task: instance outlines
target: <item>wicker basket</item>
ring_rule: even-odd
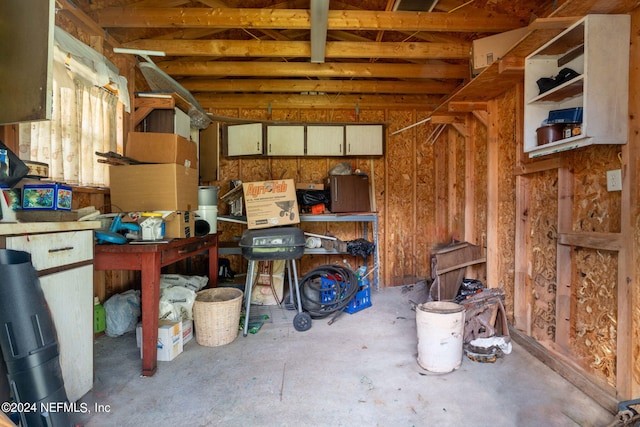
[[[203,346],[213,347],[227,344],[233,341],[238,335],[240,315],[243,297],[243,292],[235,288],[212,288],[198,292],[193,307],[193,315],[196,341]]]

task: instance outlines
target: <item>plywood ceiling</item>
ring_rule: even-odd
[[[332,96],[349,96],[366,100],[375,97],[379,103],[409,99],[436,106],[470,79],[471,44],[474,39],[526,26],[535,18],[550,16],[565,0],[526,1],[522,0],[439,0],[431,12],[393,11],[396,0],[350,0],[329,2],[324,63],[312,63],[310,43],[311,26],[310,1],[236,0],[72,0],[74,4],[107,31],[108,36],[125,48],[166,52],[166,57],[152,57],[156,64],[190,91],[203,105],[212,100],[257,97],[285,97],[320,94]],[[140,78],[136,90],[145,89]]]

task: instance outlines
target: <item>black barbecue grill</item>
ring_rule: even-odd
[[[298,311],[293,321],[294,328],[299,331],[307,331],[311,326],[311,315],[302,311],[302,307],[295,260],[300,258],[304,254],[305,240],[304,232],[300,229],[295,227],[279,227],[255,230],[247,230],[243,233],[239,245],[242,251],[242,255],[249,261],[245,288],[246,308],[243,335],[247,337],[248,331],[250,306],[253,283],[253,278],[257,261],[276,260],[285,260],[285,265],[288,275],[289,291],[292,298],[296,296]],[[295,287],[292,283],[292,276],[295,283]]]

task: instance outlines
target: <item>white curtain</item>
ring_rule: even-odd
[[[53,100],[51,120],[20,124],[19,147],[19,155],[20,159],[47,163],[49,167],[49,179],[75,185],[109,187],[107,165],[98,162],[97,152],[117,152],[117,127],[118,95],[102,87],[103,80],[110,82],[82,62],[74,60],[78,55],[67,52],[69,48],[62,49],[56,44],[53,65]],[[56,32],[56,43],[59,43],[58,37],[68,42],[69,36]],[[121,82],[115,86],[123,86]],[[92,50],[83,44],[86,49]]]
[[[108,186],[108,172],[105,165],[97,161],[100,157],[94,153],[99,152],[116,151],[117,140],[116,127],[117,96],[101,88],[89,84],[79,78],[72,78],[64,67],[57,63],[54,67],[52,120],[48,121],[34,122],[20,125],[20,157],[24,160],[31,160],[49,164],[49,178],[56,181],[83,186]]]

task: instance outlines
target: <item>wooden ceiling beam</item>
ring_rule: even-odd
[[[470,112],[478,110],[479,111],[487,111],[487,102],[481,102],[465,101],[463,102],[450,102],[448,105],[448,110],[451,112]]]
[[[440,114],[431,116],[431,124],[453,124],[455,123],[460,124],[464,124],[465,122],[464,114]]]
[[[105,28],[225,28],[310,29],[310,11],[305,9],[258,9],[236,8],[141,8],[115,7],[100,10],[96,14],[98,24]],[[356,10],[329,10],[328,15],[328,30],[419,31],[444,32],[467,32],[498,33],[521,27],[528,23],[509,15],[485,14],[449,13],[391,12]]]
[[[123,44],[125,48],[159,51],[165,52],[167,56],[185,56],[246,57],[309,57],[312,52],[308,41],[241,40],[156,40],[144,39]],[[411,42],[407,43],[381,42],[326,42],[325,58],[383,58],[406,59],[457,59],[468,60],[470,55],[470,43],[447,44],[439,43]]]
[[[114,47],[120,47],[120,43],[111,37],[109,35],[103,28],[96,24],[94,20],[88,15],[68,0],[55,0],[55,6],[57,11],[72,21],[72,22],[88,31],[90,34],[104,37],[105,42]]]
[[[500,75],[509,74],[520,75],[524,76],[524,71],[525,57],[517,57],[511,56],[498,61],[498,72]]]
[[[368,78],[428,79],[465,79],[469,77],[468,65],[440,64],[411,64],[339,63],[335,62],[320,64],[315,64],[307,62],[276,62],[254,61],[237,62],[221,61],[166,61],[156,63],[160,68],[171,76],[186,76],[225,77],[229,76],[246,77],[281,77],[292,78],[296,77],[357,78],[361,79]]]
[[[334,95],[266,94],[227,94],[223,96],[211,93],[193,93],[203,109],[212,109],[247,108],[254,110],[261,108],[266,109],[270,107],[274,109],[296,108],[311,109],[324,108],[341,109],[370,108],[413,108],[431,111],[440,99],[436,96],[396,95]]]
[[[385,94],[394,93],[417,94],[449,94],[457,85],[451,82],[421,81],[398,81],[330,80],[292,79],[220,79],[216,80],[206,79],[184,80],[180,82],[186,89],[192,92],[216,92],[220,93],[243,92],[268,93],[297,92],[351,93],[370,93]]]

